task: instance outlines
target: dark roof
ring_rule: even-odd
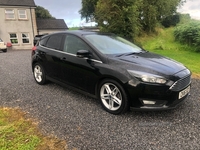
[[[80,27],[79,30],[83,30],[92,31],[100,31],[100,28],[98,27]]]
[[[64,31],[55,33],[48,34],[47,36],[59,33],[68,33],[73,34],[78,36],[87,35],[95,35],[93,34],[102,35],[106,35],[111,36],[109,35],[114,35],[116,34],[103,32],[93,31],[79,30],[66,30],[68,31]]]
[[[44,29],[68,29],[68,28],[64,20],[62,19],[37,19],[37,26],[39,30]]]
[[[1,5],[6,6],[23,6],[36,7],[34,0],[0,0],[0,7]]]

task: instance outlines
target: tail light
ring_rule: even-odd
[[[32,49],[32,51],[35,51],[37,49],[35,45]]]
[[[7,45],[7,47],[12,47],[12,43],[9,42],[5,45]]]

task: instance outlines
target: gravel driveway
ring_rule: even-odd
[[[0,53],[0,106],[13,107],[18,107],[29,113],[29,115],[40,121],[39,126],[45,134],[52,134],[60,138],[66,139],[69,150],[74,148],[84,150],[92,149],[105,150],[126,150],[131,150],[136,149],[140,150],[151,149],[163,149],[161,150],[176,149],[186,150],[193,149],[200,149],[200,84],[200,80],[194,79],[192,84],[191,95],[181,106],[174,110],[158,112],[139,112],[131,111],[126,114],[117,116],[109,114],[102,109],[100,103],[95,99],[88,97],[70,89],[52,83],[42,86],[36,84],[32,75],[31,68],[31,51],[9,51],[6,53]]]

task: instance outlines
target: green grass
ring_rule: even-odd
[[[73,27],[69,28],[69,30],[77,30],[81,28],[79,27]]]
[[[149,51],[166,56],[173,59],[178,61],[182,63],[190,69],[194,75],[200,75],[200,66],[199,68],[200,60],[200,53],[194,52],[193,48],[175,41],[173,34],[174,28],[169,28],[167,29],[159,29],[157,32],[157,34],[148,35],[138,38],[137,41],[143,48]]]
[[[64,141],[51,137],[44,137],[39,131],[37,127],[37,125],[33,120],[27,119],[25,117],[25,113],[17,109],[4,108],[0,108],[0,150],[44,150],[42,149],[54,150],[65,149],[63,148],[67,145]]]

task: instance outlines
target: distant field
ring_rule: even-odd
[[[70,28],[68,29],[70,30],[77,30],[81,27],[72,27]]]
[[[194,52],[192,48],[188,46],[175,41],[174,38],[173,34],[174,28],[170,28],[166,29],[159,29],[157,35],[143,36],[142,38],[138,38],[137,41],[143,48],[149,51],[166,56],[173,59],[178,61],[182,63],[186,66],[192,71],[193,75],[198,76],[200,77],[200,53]]]

